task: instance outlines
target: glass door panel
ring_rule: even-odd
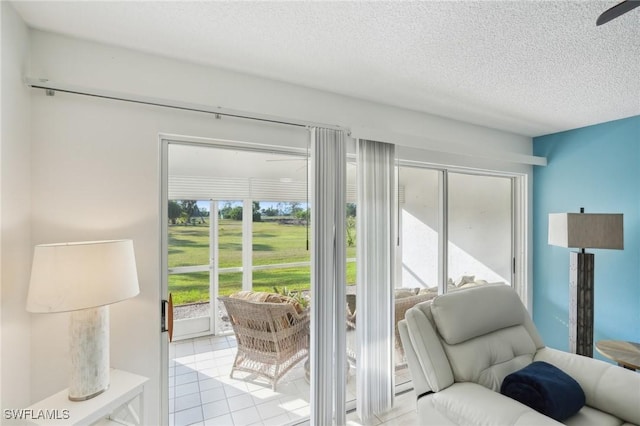
[[[346,351],[348,367],[347,371],[346,398],[348,408],[355,408],[356,398],[356,373],[358,366],[356,357],[357,349],[356,329],[357,325],[357,297],[356,293],[357,271],[357,171],[356,146],[347,144],[347,151],[346,176],[347,181],[346,198],[345,244],[346,248],[346,298],[345,302],[346,318]]]
[[[201,200],[169,200],[168,261],[169,270],[168,283],[169,291],[172,295],[174,304],[174,337],[178,339],[210,331],[210,267],[209,263],[210,255],[210,225],[209,202]]]
[[[507,177],[454,173],[448,173],[448,277],[447,290],[451,291],[470,286],[496,282],[512,285],[512,248],[513,244],[512,195],[512,178]]]
[[[347,237],[346,246],[346,277],[347,293],[355,291],[356,279],[356,258],[357,236],[356,232],[357,226],[357,208],[355,202],[348,202],[346,209],[346,239]],[[353,289],[349,288],[353,285]]]
[[[217,222],[214,228],[213,249],[214,253],[212,265],[214,273],[213,292],[216,298],[216,334],[231,332],[232,328],[223,303],[217,300],[217,296],[228,296],[242,290],[243,286],[242,258],[243,244],[243,202],[239,200],[224,200],[215,202],[217,209]]]
[[[218,235],[218,266],[222,269],[233,267],[242,267],[242,234],[243,230],[242,225],[243,216],[242,201],[230,201],[218,201],[219,210],[218,217],[218,225],[217,229]]]
[[[398,170],[399,186],[399,210],[398,219],[400,244],[397,248],[397,275],[394,304],[395,314],[395,345],[396,385],[402,385],[411,381],[403,349],[398,333],[397,323],[404,318],[406,311],[416,304],[434,298],[438,293],[439,237],[439,216],[440,212],[439,193],[439,180],[442,172],[428,169],[402,166]]]
[[[437,292],[439,255],[438,244],[440,206],[439,201],[439,176],[441,172],[435,170],[407,167],[400,167],[399,176],[401,192],[399,207],[399,231],[401,244],[399,249],[400,265],[400,279],[396,282],[396,287]]]
[[[347,401],[354,403],[356,398],[356,370],[358,365],[356,357],[357,349],[356,329],[357,325],[357,311],[356,307],[357,301],[356,291],[357,267],[356,259],[357,241],[357,207],[354,199],[353,202],[347,202],[346,211],[346,289],[346,341],[348,369],[347,372]],[[354,167],[356,166],[348,166],[347,171]]]

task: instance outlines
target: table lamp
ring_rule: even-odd
[[[95,241],[37,245],[35,248],[26,308],[29,312],[42,313],[71,312],[69,332],[71,371],[69,390],[69,399],[73,401],[81,401],[93,398],[106,390],[109,385],[109,316],[108,305],[138,295],[139,288],[132,240],[116,240],[114,241]]]
[[[570,301],[569,324],[569,348],[571,352],[591,357],[593,356],[594,308],[594,253],[586,253],[585,249],[623,249],[623,214],[585,214],[582,207],[579,213],[549,213],[548,244],[570,248],[581,248],[579,252],[574,251],[570,252]]]

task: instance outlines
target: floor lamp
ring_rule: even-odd
[[[138,295],[139,288],[132,240],[118,240],[116,241],[98,241],[39,245],[35,247],[27,304],[27,311],[38,313],[71,312],[69,332],[71,371],[69,390],[69,399],[73,401],[81,401],[93,398],[106,390],[109,385],[109,316],[108,305]]]
[[[570,252],[570,289],[569,334],[569,348],[571,352],[589,357],[593,357],[594,311],[594,254],[585,252],[586,248],[599,249],[623,249],[623,214],[585,214],[583,207],[580,213],[549,213],[548,244],[570,248],[580,248],[578,252],[574,251]]]

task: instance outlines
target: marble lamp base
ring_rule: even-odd
[[[109,386],[109,313],[108,305],[71,312],[70,329],[70,351],[71,371],[68,398],[72,401],[82,401],[90,399],[105,391]]]

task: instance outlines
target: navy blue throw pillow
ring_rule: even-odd
[[[576,414],[585,404],[585,395],[579,384],[571,377],[558,368],[548,363],[541,361],[536,361],[504,378],[500,391],[504,395],[510,397],[558,421],[562,421]]]

